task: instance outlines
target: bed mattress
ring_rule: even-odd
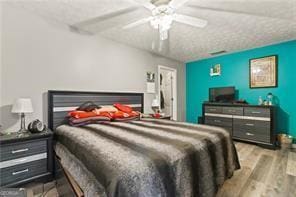
[[[99,186],[100,195],[126,197],[141,196],[146,197],[201,196],[210,197],[215,195],[218,189],[226,179],[230,178],[235,170],[240,168],[236,151],[231,138],[228,132],[220,128],[165,120],[149,119],[144,119],[140,121],[122,122],[110,122],[102,124],[94,124],[81,127],[73,127],[66,125],[59,126],[56,130],[57,138],[58,142],[64,146],[71,154],[80,161],[87,170],[96,180],[95,185]]]

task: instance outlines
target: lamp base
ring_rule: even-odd
[[[17,132],[20,133],[26,133],[29,131],[26,130],[25,121],[25,114],[23,113],[21,113],[21,126],[19,131]]]

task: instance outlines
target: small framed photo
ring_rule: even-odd
[[[268,88],[277,87],[278,85],[278,59],[277,55],[271,55],[273,56],[262,57],[260,58],[250,59],[249,64],[249,84],[250,88]]]

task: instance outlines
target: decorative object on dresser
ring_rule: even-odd
[[[277,87],[278,83],[278,76],[277,69],[278,65],[277,60],[277,55],[273,55],[271,56],[264,57],[260,58],[252,59],[249,61],[249,67],[250,77],[249,84],[250,88],[266,88]]]
[[[243,105],[237,104],[227,104],[207,103],[203,103],[203,114],[204,124],[209,125],[221,127],[227,130],[231,134],[233,139],[238,140],[255,143],[263,146],[269,148],[275,148],[275,111],[276,107],[274,106]]]
[[[51,181],[53,174],[53,150],[52,143],[53,133],[49,130],[37,134],[32,134],[29,132],[19,135],[18,133],[6,134],[0,136],[0,187],[16,187],[29,182],[34,181]]]
[[[16,100],[12,108],[12,113],[17,113],[21,115],[21,126],[19,132],[26,132],[25,119],[25,113],[32,113],[33,111],[33,109],[31,99],[27,98],[20,98]]]

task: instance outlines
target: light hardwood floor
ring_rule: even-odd
[[[243,143],[235,143],[238,152],[241,165],[241,169],[235,172],[232,178],[226,181],[218,193],[216,197],[296,197],[296,152],[290,149],[272,150],[264,149],[254,145]],[[44,196],[49,197],[53,197],[58,196],[56,188],[53,186],[54,182],[51,183],[35,185],[27,188],[28,193],[28,197]]]
[[[218,192],[217,197],[296,197],[296,151],[290,149],[270,150],[253,145],[244,143],[235,143],[238,153],[241,166],[241,169],[235,172],[232,178],[226,181]]]

